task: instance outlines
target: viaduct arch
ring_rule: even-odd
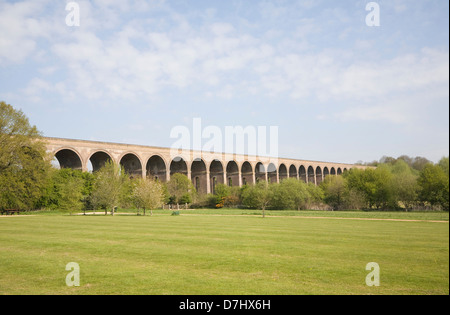
[[[190,178],[194,186],[200,193],[214,193],[216,185],[223,184],[234,186],[241,186],[247,184],[253,184],[262,180],[276,183],[288,178],[293,178],[318,185],[328,176],[337,176],[352,168],[367,168],[359,165],[325,162],[320,162],[292,159],[261,157],[250,157],[243,155],[194,151],[189,151],[173,156],[169,148],[91,141],[54,138],[44,138],[48,152],[56,158],[61,168],[69,168],[82,171],[88,171],[90,162],[93,172],[98,171],[108,160],[123,166],[126,172],[133,177],[146,177],[156,179],[165,182],[169,181],[171,176],[176,173],[181,173]]]

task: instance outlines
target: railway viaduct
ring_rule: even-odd
[[[163,182],[169,181],[171,176],[176,173],[183,173],[191,179],[198,192],[205,193],[213,193],[217,184],[221,183],[232,186],[241,186],[245,184],[251,184],[264,179],[269,182],[278,182],[287,178],[296,178],[308,183],[320,184],[326,176],[337,176],[352,168],[366,168],[359,165],[279,158],[259,157],[234,154],[196,151],[192,150],[177,151],[167,148],[103,142],[54,138],[46,137],[44,141],[48,152],[56,158],[61,168],[69,168],[84,171],[97,171],[109,160],[121,165],[130,176],[155,178]]]

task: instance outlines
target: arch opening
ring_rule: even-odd
[[[198,158],[194,160],[191,166],[191,179],[194,186],[197,192],[202,194],[206,194],[207,192],[207,177],[206,166],[203,160]]]
[[[183,174],[187,176],[188,174],[188,170],[187,165],[183,158],[179,157],[177,157],[173,159],[170,166],[170,174],[171,176],[174,174],[178,173]]]
[[[330,173],[328,167],[324,167],[323,172],[323,179],[325,179]]]
[[[279,182],[281,182],[283,180],[288,178],[288,174],[287,167],[283,164],[282,163],[279,167],[279,173],[278,178],[279,176]]]
[[[315,181],[315,175],[314,170],[312,166],[310,166],[309,165],[307,174],[308,176],[308,183],[313,183],[313,184],[317,183]]]
[[[255,171],[255,178],[256,182],[262,181],[266,181],[266,171],[264,165],[260,162],[256,164]]]
[[[239,169],[237,163],[234,161],[230,161],[227,165],[226,171],[227,181],[228,186],[239,186]]]
[[[316,185],[318,185],[323,181],[322,170],[319,166],[316,169]]]
[[[336,175],[336,171],[334,167],[333,166],[330,170],[330,174],[332,175]]]
[[[97,152],[92,155],[91,156],[89,160],[92,168],[92,172],[96,172],[100,170],[101,168],[105,166],[106,163],[112,161],[112,159],[108,153],[100,151],[98,152]]]
[[[278,175],[276,166],[272,163],[271,162],[268,166],[267,173],[268,182],[271,183],[277,183],[278,181]]]
[[[167,170],[166,165],[164,161],[160,156],[156,155],[150,158],[147,163],[146,168],[146,174],[147,178],[154,179],[161,182],[166,182],[167,180]]]
[[[242,184],[245,185],[250,184],[254,184],[254,180],[253,171],[251,164],[247,161],[243,163],[241,168],[242,180]]]
[[[297,170],[295,166],[296,165],[291,165],[289,169],[289,178],[298,178],[297,174]]]
[[[135,154],[129,153],[122,157],[120,164],[124,169],[125,173],[127,173],[130,177],[134,178],[135,177],[142,177],[142,165],[139,159]]]
[[[308,182],[308,178],[307,174],[306,169],[302,164],[299,169],[299,179],[306,183]]]
[[[60,168],[69,168],[74,170],[78,170],[82,171],[82,162],[79,156],[76,152],[69,149],[62,149],[55,154],[55,157],[59,164]]]
[[[215,194],[216,192],[216,186],[219,184],[223,184],[224,182],[224,171],[222,163],[218,160],[216,159],[211,162],[210,167],[210,180],[211,190],[210,188],[211,193]]]

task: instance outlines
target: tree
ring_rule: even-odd
[[[64,181],[62,187],[61,185],[61,190],[60,209],[69,212],[72,216],[72,213],[78,210],[81,210],[83,206],[82,200],[83,196],[82,191],[83,182],[81,178],[77,177],[72,177]]]
[[[404,160],[398,159],[390,168],[392,175],[391,181],[392,192],[394,201],[399,208],[401,203],[406,209],[412,209],[416,203],[418,198],[418,193],[419,187],[417,183],[417,179],[418,177],[413,169]]]
[[[186,175],[178,173],[172,175],[170,180],[167,184],[167,189],[172,203],[191,203],[195,194],[195,189],[192,183]]]
[[[428,164],[423,169],[419,176],[418,183],[420,187],[420,191],[419,195],[421,201],[425,202],[429,202],[433,206],[441,206],[444,211],[449,211],[449,176],[440,165]]]
[[[423,170],[423,169],[427,164],[431,163],[431,161],[423,157],[415,157],[413,160],[412,165],[410,165],[414,170],[419,171],[419,172]]]
[[[16,110],[10,105],[0,101],[0,171],[4,171],[21,163],[22,148],[27,147],[32,148],[36,151],[41,152],[44,147],[35,141],[42,136],[35,126],[31,126],[27,117],[20,110]]]
[[[283,180],[280,184],[275,184],[271,186],[272,192],[272,197],[271,204],[274,208],[282,210],[294,209],[299,210],[306,206],[307,201],[311,198],[308,191],[307,185],[303,182],[293,178]]]
[[[95,180],[95,176],[93,173],[87,172],[82,172],[81,174],[82,182],[83,180],[82,195],[83,207],[84,211],[92,209],[92,204],[91,197]]]
[[[35,126],[31,126],[27,117],[19,110],[15,110],[12,106],[0,101],[0,208],[12,208],[31,209],[35,208],[45,191],[49,177],[48,174],[51,165],[39,132]]]
[[[129,179],[122,167],[109,160],[102,169],[100,169],[95,175],[95,180],[91,197],[92,203],[96,209],[102,208],[105,209],[105,216],[107,213],[107,209],[111,209],[113,215],[114,208],[118,206],[123,195],[123,190]]]
[[[324,197],[323,190],[318,186],[312,183],[307,183],[306,188],[308,195],[308,199],[307,199],[305,207],[312,209],[315,207],[319,206],[323,201]]]
[[[134,204],[138,209],[142,208],[145,214],[146,209],[153,210],[159,208],[163,205],[164,197],[164,192],[162,184],[160,182],[148,179],[149,178],[139,178],[135,180],[133,192],[132,196]]]
[[[387,165],[383,164],[376,169],[367,169],[363,170],[359,169],[352,169],[342,175],[346,181],[348,189],[351,191],[355,191],[357,196],[364,196],[366,206],[370,209],[374,207],[378,209],[386,209],[392,205],[392,183],[391,179],[392,175]]]
[[[324,202],[329,205],[335,210],[339,210],[343,207],[345,200],[345,196],[347,192],[346,184],[344,178],[341,176],[327,176],[324,181],[320,185],[324,194]]]
[[[51,187],[49,192],[46,197],[48,198],[47,206],[51,208],[58,209],[71,213],[76,210],[81,210],[83,206],[83,188],[84,182],[82,178],[82,172],[70,169],[61,169],[59,170],[53,169],[51,179]]]
[[[256,184],[249,186],[242,192],[242,201],[244,205],[250,208],[261,209],[264,217],[265,217],[265,211],[271,201],[273,193],[268,183],[264,181],[261,181]]]
[[[449,157],[443,157],[439,162],[438,164],[444,172],[448,175],[449,175]]]

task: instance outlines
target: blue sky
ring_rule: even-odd
[[[397,157],[401,155],[420,156],[436,161],[449,154],[449,4],[447,0],[399,0],[379,1],[381,27],[366,26],[366,1],[354,0],[333,1],[329,0],[232,0],[228,1],[184,0],[126,1],[120,0],[76,1],[80,8],[80,27],[66,26],[66,1],[35,0],[31,1],[0,1],[0,99],[22,110],[45,136],[170,147],[175,140],[169,137],[174,126],[192,127],[193,118],[201,118],[203,126],[279,126],[279,156],[292,158],[349,163],[377,160],[384,155]]]

